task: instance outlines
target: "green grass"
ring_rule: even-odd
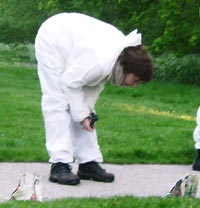
[[[200,208],[199,199],[189,198],[169,198],[153,197],[145,198],[141,197],[141,198],[137,197],[127,196],[125,197],[102,198],[83,198],[85,199],[75,198],[76,199],[71,198],[63,200],[58,200],[47,202],[29,202],[31,201],[24,202],[16,201],[12,201],[2,204],[0,204],[0,207],[7,208],[14,208],[18,207],[23,208],[30,208],[34,207],[41,208],[55,208],[53,207],[60,208],[66,207],[73,208],[109,208],[178,208]]]
[[[44,139],[43,124],[41,112],[40,107],[40,90],[36,70],[10,66],[10,65],[0,66],[0,79],[1,85],[0,92],[1,96],[0,105],[0,149],[0,161],[43,161],[48,158],[44,149]]]
[[[97,129],[99,137],[99,141],[104,157],[105,162],[112,163],[158,163],[167,164],[172,163],[191,164],[195,155],[194,144],[192,135],[195,125],[195,119],[197,108],[199,104],[199,98],[200,88],[190,86],[154,81],[136,88],[124,88],[107,85],[96,106],[100,119],[97,124]],[[0,105],[0,161],[48,161],[48,156],[45,149],[44,140],[44,136],[43,121],[40,106],[40,95],[41,97],[39,82],[35,68],[30,68],[8,64],[4,65],[0,65],[0,81],[1,85],[0,92],[1,96]]]
[[[106,162],[125,163],[173,163],[188,164],[192,163],[195,152],[194,149],[194,143],[192,135],[195,125],[195,119],[197,108],[199,104],[199,99],[198,95],[200,92],[199,88],[188,86],[183,86],[167,83],[154,81],[135,89],[118,88],[111,86],[107,86],[97,105],[98,112],[100,116],[100,120],[98,124],[98,131],[101,145]]]
[[[122,164],[127,163],[131,164],[136,163],[153,163],[168,164],[173,163],[188,164],[192,163],[195,155],[194,146],[192,135],[195,125],[195,119],[197,108],[200,103],[199,98],[200,88],[184,85],[178,85],[170,83],[156,81],[152,81],[135,89],[133,88],[124,88],[107,85],[97,104],[97,109],[100,119],[97,123],[99,141],[104,157],[105,162]],[[40,106],[40,95],[41,97],[39,82],[35,68],[25,67],[11,63],[5,62],[0,64],[0,93],[1,97],[0,102],[0,161],[6,162],[21,161],[25,161],[48,162],[48,157],[45,148],[43,123]],[[199,203],[199,199],[155,197],[142,198],[130,196],[123,197],[103,198],[81,198],[58,200],[47,202],[25,202],[11,201],[0,204],[0,207],[19,207],[23,208],[28,207],[70,207],[74,208],[78,207],[97,208],[103,207],[110,208],[127,208],[131,207],[140,208],[161,208],[184,207],[196,208],[200,207]]]

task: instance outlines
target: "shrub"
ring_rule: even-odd
[[[168,53],[155,58],[154,61],[155,71],[154,75],[155,79],[162,80],[166,80],[173,81],[177,83],[180,83],[193,85],[200,86],[200,81],[199,83],[200,77],[200,59],[198,54],[192,54],[186,55],[182,57],[177,57],[172,53]]]
[[[29,43],[23,44],[25,43],[13,44],[8,44],[0,43],[0,60],[8,61],[23,62],[30,62],[35,63],[35,57],[34,48],[33,44]]]
[[[171,81],[172,81],[176,83],[193,85],[200,86],[200,59],[199,54],[191,54],[180,57],[178,57],[173,53],[166,53],[162,55],[154,58],[154,66],[155,70],[154,74],[154,78],[158,80]],[[0,43],[0,61],[2,60],[6,61],[23,62],[27,62],[36,63],[35,59],[34,48],[33,44],[29,43],[25,44],[6,44]]]

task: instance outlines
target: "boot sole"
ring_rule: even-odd
[[[66,181],[62,182],[64,181],[59,181],[59,180],[55,178],[51,178],[50,176],[49,181],[52,182],[57,183],[65,185],[76,185],[80,183],[80,181],[76,180],[78,181]]]
[[[101,182],[113,182],[114,180],[114,178],[99,178],[94,176],[90,176],[86,174],[78,174],[79,178],[83,180],[91,180]]]

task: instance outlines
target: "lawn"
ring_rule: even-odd
[[[49,202],[29,202],[31,201],[24,202],[16,201],[12,201],[2,204],[0,204],[0,207],[5,208],[40,208],[95,208],[198,208],[200,207],[199,200],[200,199],[182,198],[166,198],[156,197],[142,198],[130,196],[129,196],[124,197],[102,198],[82,198],[84,199],[78,198],[75,199],[71,198],[62,200],[58,200]]]
[[[137,88],[127,87],[117,87],[107,84],[96,105],[97,112],[100,118],[97,124],[97,128],[101,149],[103,153],[105,162],[110,163],[134,163],[191,164],[195,155],[194,146],[192,135],[195,125],[195,119],[196,113],[199,103],[199,97],[200,89],[196,87],[156,81],[152,81]],[[36,69],[33,67],[23,67],[19,65],[2,64],[0,67],[0,81],[1,85],[0,92],[1,96],[0,103],[0,161],[48,161],[48,157],[44,145],[44,135],[43,122],[40,104],[41,93]]]
[[[142,85],[137,88],[129,88],[115,87],[108,84],[98,100],[96,108],[100,119],[97,123],[97,129],[99,137],[99,141],[104,157],[105,162],[109,163],[126,164],[144,163],[165,164],[192,164],[195,154],[194,143],[192,135],[195,125],[196,112],[200,102],[199,100],[200,88],[186,85],[179,85],[153,80],[152,82]],[[2,62],[0,65],[0,81],[1,85],[0,90],[1,97],[0,102],[0,162],[16,162],[23,161],[48,162],[48,156],[45,148],[43,123],[40,106],[40,98],[41,96],[39,82],[36,69],[32,66],[25,66],[13,63],[8,63]],[[199,203],[199,199],[179,198],[163,198],[159,197],[139,198],[131,196],[116,197],[105,199],[92,198],[56,200],[57,201],[39,203],[35,202],[16,202],[10,201],[6,203],[0,204],[0,207],[70,207],[74,208],[79,207],[96,208],[100,207],[113,208],[123,208],[134,207],[138,208],[179,207],[200,207]]]

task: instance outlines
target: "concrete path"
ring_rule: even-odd
[[[176,182],[178,180],[188,173],[194,174],[200,179],[200,172],[192,171],[191,166],[187,165],[122,165],[102,164],[102,167],[108,171],[114,173],[116,178],[113,183],[103,183],[99,182],[82,180],[80,184],[76,186],[61,185],[54,183],[49,182],[48,180],[50,168],[50,164],[46,163],[0,163],[0,201],[8,200],[13,191],[16,187],[18,183],[21,176],[22,175],[27,172],[36,174],[42,176],[43,190],[43,196],[44,200],[48,200],[65,198],[70,197],[106,197],[130,195],[137,196],[145,197],[152,196],[165,196],[170,190]],[[76,173],[78,167],[77,164],[72,164],[73,172]],[[198,188],[197,197],[200,198],[200,191]]]

